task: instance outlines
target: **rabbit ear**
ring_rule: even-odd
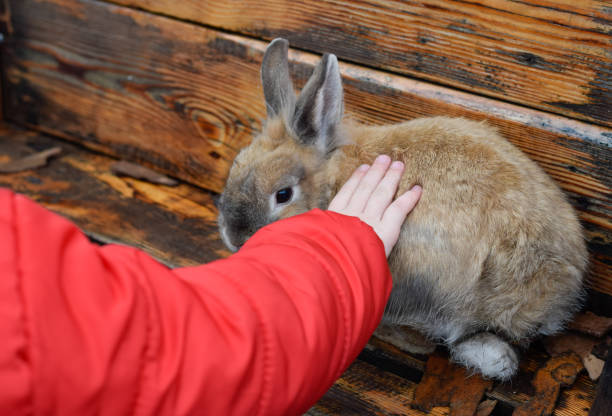
[[[328,151],[332,145],[334,134],[342,118],[343,110],[343,96],[342,83],[336,56],[332,54],[325,54],[317,66],[298,98],[292,124],[293,129],[303,144],[314,144],[322,151]]]
[[[261,72],[261,76],[268,117],[269,118],[279,115],[284,111],[293,111],[293,107],[295,102],[295,94],[288,70],[288,41],[282,38],[278,38],[273,40],[267,48],[263,58]]]

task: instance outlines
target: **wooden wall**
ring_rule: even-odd
[[[295,47],[320,52],[332,52],[345,60],[426,80],[605,125],[612,126],[612,66],[610,60],[610,24],[612,18],[611,5],[598,0],[562,1],[529,0],[520,2],[509,0],[462,1],[442,0],[408,1],[394,0],[363,1],[279,0],[265,1],[251,0],[235,2],[188,0],[116,0],[115,2],[247,35],[269,39],[280,36],[288,38]]]
[[[112,0],[4,0],[11,31],[5,35],[2,52],[4,112],[7,119],[27,127],[58,136],[114,156],[143,163],[214,192],[220,192],[234,155],[259,128],[265,112],[259,78],[259,65],[268,40],[278,36],[288,37],[294,49],[290,50],[291,70],[299,86],[304,83],[322,51],[339,55],[346,93],[347,112],[356,118],[374,124],[438,114],[462,116],[491,122],[558,181],[579,211],[589,239],[592,256],[592,287],[612,295],[612,156],[612,7],[604,1],[530,0],[519,2],[502,0],[466,1],[288,1]]]

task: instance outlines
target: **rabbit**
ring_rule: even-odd
[[[403,193],[417,183],[423,188],[422,198],[402,226],[400,237],[389,258],[393,287],[382,321],[386,325],[408,326],[421,332],[430,340],[448,347],[451,359],[488,378],[509,380],[518,368],[518,346],[528,345],[535,337],[558,333],[581,305],[584,294],[583,283],[588,257],[581,226],[574,211],[560,189],[542,169],[485,122],[439,116],[415,119],[397,124],[380,126],[362,125],[343,117],[343,89],[337,58],[331,54],[324,54],[300,94],[296,97],[288,69],[288,41],[278,38],[269,44],[263,58],[261,72],[267,115],[262,132],[236,156],[218,204],[220,234],[226,246],[235,251],[260,228],[269,223],[316,208],[325,209],[337,191],[359,165],[370,162],[379,154],[387,154],[406,165],[398,193]]]

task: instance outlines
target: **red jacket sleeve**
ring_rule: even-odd
[[[255,234],[236,255],[204,266],[170,270],[137,249],[115,245],[101,247],[91,244],[73,224],[22,197],[0,189],[0,371],[0,414],[91,415],[187,415],[270,415],[301,414],[317,401],[360,351],[379,322],[390,291],[391,281],[382,244],[370,227],[354,218],[319,210],[274,223]]]

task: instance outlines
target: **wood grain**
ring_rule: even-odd
[[[304,1],[276,0],[269,1],[251,0],[239,2],[186,0],[111,0],[114,2],[270,40],[278,36],[288,38],[294,46],[317,53],[331,52],[346,60],[407,75],[517,103],[612,126],[612,45],[612,8],[602,0],[562,1],[536,0],[513,1],[508,0],[462,1],[437,0],[413,1],[381,0],[362,0],[347,2],[336,0],[308,0]]]
[[[449,414],[449,408],[441,406],[432,409],[427,413],[414,407],[413,402],[414,398],[415,384],[396,375],[382,370],[371,364],[357,360],[349,368],[316,405],[309,411],[307,415],[396,415],[419,416],[427,414],[440,416]]]
[[[68,218],[96,240],[107,243],[117,242],[142,248],[158,259],[171,266],[193,265],[211,261],[229,254],[217,235],[216,212],[212,197],[209,193],[185,184],[171,188],[129,178],[115,176],[110,169],[114,160],[81,150],[67,143],[60,143],[63,153],[44,167],[10,174],[0,174],[0,185],[25,194],[46,207]],[[59,142],[36,133],[20,131],[5,125],[0,125],[0,156],[14,159],[42,150],[56,147]]]
[[[15,33],[4,45],[5,95],[9,119],[122,158],[142,163],[216,192],[220,191],[233,157],[259,127],[265,112],[259,84],[259,68],[265,43],[208,29],[142,12],[88,0],[25,0],[10,2]],[[416,117],[440,114],[486,120],[498,127],[505,136],[540,164],[566,191],[584,221],[592,257],[590,280],[592,288],[612,295],[612,256],[609,248],[612,241],[612,130],[468,94],[349,64],[342,64],[347,107],[350,116],[367,123],[395,122]],[[293,50],[290,55],[292,72],[298,85],[304,84],[319,56]]]
[[[583,372],[584,373],[580,373],[575,383],[571,386],[561,391],[553,413],[554,416],[587,416],[594,400],[596,396],[596,390],[597,386],[590,380],[587,374]]]

